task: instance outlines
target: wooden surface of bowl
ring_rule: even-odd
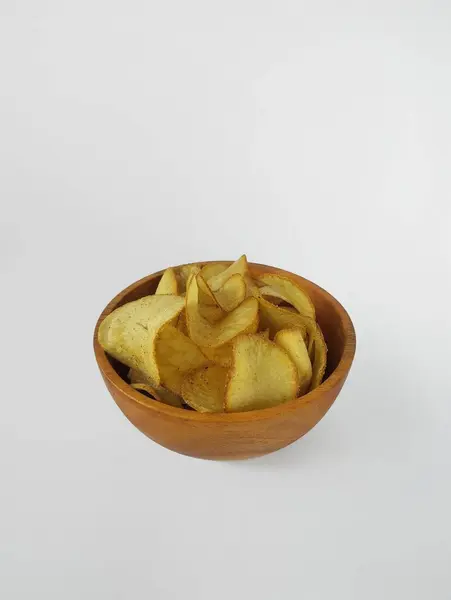
[[[322,329],[328,348],[328,364],[324,381],[319,387],[306,395],[272,408],[238,413],[205,414],[173,407],[148,399],[129,385],[125,379],[127,368],[108,356],[97,342],[97,333],[101,321],[116,308],[126,303],[154,292],[163,271],[148,276],[134,283],[117,295],[107,306],[99,317],[94,334],[94,349],[97,362],[107,388],[124,415],[142,432],[161,445],[178,453],[199,458],[221,460],[242,459],[260,456],[287,446],[301,437],[317,424],[326,413],[338,395],[347,377],[355,354],[356,342],[354,328],[349,316],[340,303],[327,292],[315,284],[299,276],[275,267],[250,263],[249,267],[253,276],[265,272],[279,273],[289,277],[303,287],[310,296],[316,308],[317,319]]]

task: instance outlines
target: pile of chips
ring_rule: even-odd
[[[129,381],[134,388],[142,393],[144,402],[159,401],[176,407],[216,413],[255,410],[274,406],[303,395],[320,385],[326,369],[327,349],[320,327],[316,321],[315,308],[306,292],[287,276],[271,273],[259,273],[257,279],[251,276],[245,255],[232,264],[220,263],[196,264],[166,269],[154,294],[123,305],[108,315],[100,325],[98,336],[99,343],[107,353],[129,367]]]

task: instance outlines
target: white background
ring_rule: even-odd
[[[451,385],[450,380],[451,6],[449,1],[229,1],[65,2],[0,0],[0,269],[1,273],[0,596],[6,600],[227,599],[447,600],[451,598]],[[152,443],[129,424],[110,398],[98,374],[91,347],[93,326],[104,305],[127,284],[166,265],[205,259],[234,259],[244,252],[254,261],[274,264],[305,275],[332,292],[349,310],[357,329],[358,353],[349,381],[328,415],[312,432],[291,447],[265,458],[235,463],[211,463],[179,456]]]

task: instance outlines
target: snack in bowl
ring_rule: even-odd
[[[221,262],[168,268],[163,274],[154,293],[126,303],[109,313],[98,328],[98,342],[105,352],[129,368],[128,379],[135,390],[142,392],[146,402],[159,402],[204,413],[227,413],[251,411],[277,406],[309,393],[321,384],[327,367],[327,347],[320,326],[316,320],[315,306],[305,289],[289,277],[269,271],[252,275],[244,255],[231,264]]]
[[[237,460],[265,455],[293,443],[313,428],[326,414],[338,396],[350,371],[356,348],[354,327],[346,310],[329,292],[297,274],[269,265],[249,263],[243,258],[237,263],[223,261],[183,265],[148,275],[126,287],[109,302],[98,318],[94,332],[94,351],[97,364],[108,392],[130,423],[158,444],[177,453],[210,460]],[[145,309],[152,309],[151,323],[141,322],[143,306],[138,303],[127,318],[116,310],[148,297],[177,298],[159,307],[164,316],[154,317],[155,300],[143,302]],[[246,297],[242,300],[242,284],[235,282],[221,295],[210,280],[225,272],[232,264],[236,264],[226,275],[243,277]],[[142,332],[143,354],[137,341],[127,337],[133,319],[145,326],[136,325]],[[255,386],[253,379],[268,378],[268,363],[274,375],[268,384],[273,391],[270,396],[259,380]],[[314,317],[309,302],[286,283],[287,279],[312,300]],[[190,292],[192,319],[187,318],[187,285]],[[202,346],[192,340],[190,330],[201,336]],[[273,350],[273,344],[285,351],[292,362],[287,362],[285,355]],[[112,345],[110,353],[103,348],[98,338]],[[285,380],[277,384],[276,372],[285,374]],[[293,380],[299,389],[291,400],[284,400],[293,394]],[[270,286],[266,275],[280,276]],[[197,287],[190,288],[190,277],[196,277]],[[270,346],[258,342],[255,337],[271,342]],[[112,314],[122,316],[114,326]],[[247,299],[257,300],[257,320],[255,320],[255,303]],[[104,329],[108,334],[105,339],[98,333]],[[184,337],[178,336],[171,328],[176,328]],[[221,335],[221,344],[217,345],[216,335]],[[140,307],[141,314],[136,315],[136,306]],[[123,363],[112,355],[122,356]],[[171,311],[174,316],[165,321]]]

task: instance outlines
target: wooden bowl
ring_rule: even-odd
[[[254,275],[264,272],[280,273],[299,283],[307,291],[315,305],[318,320],[328,346],[328,365],[324,381],[318,388],[304,396],[272,408],[238,413],[208,414],[177,408],[146,399],[125,381],[127,368],[108,356],[97,342],[97,333],[101,321],[116,308],[126,303],[154,292],[163,271],[148,276],[134,283],[117,295],[107,306],[99,317],[94,334],[94,349],[98,365],[108,390],[123,413],[139,430],[161,445],[179,453],[199,458],[220,460],[241,459],[260,456],[277,450],[294,442],[314,427],[326,413],[338,395],[346,379],[354,357],[356,344],[354,328],[349,316],[340,303],[327,292],[313,283],[299,276],[277,268],[252,263],[248,266]]]

